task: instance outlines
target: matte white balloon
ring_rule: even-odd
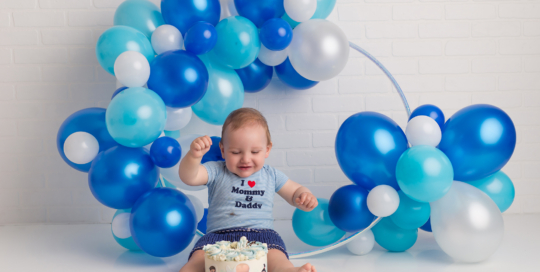
[[[431,209],[431,225],[434,237],[436,241],[443,251],[459,262],[479,262],[488,259],[499,247],[503,239],[504,231],[504,223],[502,215],[498,207],[489,196],[476,187],[466,183],[454,181],[448,193],[440,199],[430,203]]]
[[[367,205],[370,212],[376,216],[382,217],[386,217],[391,215],[397,210],[400,201],[399,196],[397,192],[393,187],[386,185],[378,185],[369,192],[367,199]]]
[[[192,111],[191,107],[182,108],[178,108],[166,107],[167,111],[167,118],[164,130],[171,131],[179,130],[183,128],[188,124],[191,119],[192,115]]]
[[[288,54],[292,65],[299,74],[308,79],[314,81],[321,81],[331,79],[340,73],[347,63],[349,54],[349,45],[347,37],[340,27],[333,23],[322,19],[312,19],[298,25],[293,31],[293,38],[289,48]]]
[[[202,219],[204,215],[204,209],[203,204],[197,197],[192,195],[186,194],[186,195],[190,200],[194,207],[196,212],[197,222],[200,222]]]
[[[75,132],[69,136],[64,143],[64,153],[68,159],[74,163],[79,164],[86,164],[90,162],[95,158],[99,151],[99,144],[96,138],[92,135],[86,132]]]
[[[270,50],[268,49],[261,43],[261,45],[258,57],[261,62],[269,66],[276,66],[284,62],[288,56],[288,52],[287,48],[283,50],[277,51]]]
[[[183,42],[183,37],[180,31],[175,27],[171,25],[165,24],[158,27],[152,34],[151,39],[151,43],[154,50],[156,54],[160,54],[164,52],[174,50],[178,50],[182,49],[184,41]]]
[[[190,146],[194,139],[195,139],[204,135],[192,134],[182,136],[177,139],[181,147],[182,151],[181,159],[175,166],[168,168],[160,168],[160,172],[163,177],[172,184],[179,188],[183,190],[196,191],[205,189],[206,187],[205,185],[195,186],[191,186],[187,185],[180,179],[179,174],[179,166],[181,161],[185,156],[190,149]]]
[[[139,52],[133,51],[126,51],[119,55],[116,60],[114,64],[114,69],[115,75],[118,81],[127,87],[141,87],[145,85],[149,78],[150,74],[150,66],[148,61],[146,57]]]
[[[346,245],[348,250],[352,253],[356,255],[365,255],[369,253],[373,249],[375,242],[374,235],[370,228],[369,230],[365,231],[348,243]]]
[[[284,0],[284,7],[285,11],[290,18],[297,22],[304,22],[309,20],[313,16],[316,11],[317,7],[317,0]]]
[[[407,137],[408,142],[413,146],[420,145],[427,145],[435,147],[440,143],[442,135],[441,130],[437,122],[433,119],[427,116],[416,116],[409,121],[407,125],[405,133]]]
[[[115,236],[121,239],[123,239],[128,238],[132,236],[130,230],[130,224],[129,222],[131,213],[121,213],[119,214],[113,218],[112,223],[112,231]]]

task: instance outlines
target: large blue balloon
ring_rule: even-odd
[[[221,8],[219,0],[161,0],[161,10],[163,18],[166,23],[174,26],[184,35],[196,22],[201,21],[207,22],[215,26],[219,21],[221,12]]]
[[[169,168],[177,164],[181,157],[182,151],[180,145],[177,140],[167,136],[163,136],[165,137],[160,137],[154,141],[150,149],[150,154],[154,162],[158,167],[163,168]]]
[[[254,62],[242,69],[235,70],[239,76],[243,84],[245,92],[252,93],[258,92],[266,88],[270,83],[272,79],[273,73],[273,67],[264,64],[257,58]]]
[[[130,236],[126,238],[121,238],[115,235],[113,228],[114,222],[112,225],[111,223],[111,230],[114,238],[118,244],[125,248],[129,250],[135,251],[139,251],[141,250],[137,244],[135,242],[132,236]],[[116,217],[122,214],[128,214],[126,215],[129,219],[131,213],[131,209],[119,209],[121,210],[117,210],[112,219],[113,223]],[[129,228],[129,221],[128,219],[126,227]]]
[[[259,28],[268,20],[274,18],[280,18],[285,12],[284,7],[283,0],[259,0],[255,1],[251,0],[234,0],[235,6],[238,14],[249,19]]]
[[[170,107],[181,108],[191,106],[198,102],[205,94],[207,89],[209,76],[206,68],[203,62],[194,54],[183,50],[168,51],[159,55],[150,63],[151,73],[147,83],[149,88],[154,91],[162,98],[166,105]]]
[[[374,112],[360,112],[349,117],[341,126],[337,134],[335,148],[337,160],[341,168],[348,178],[358,185],[368,190],[383,184],[391,186],[398,191],[399,188],[395,175],[395,171],[397,162],[402,153],[407,149],[408,143],[405,135],[401,128],[391,119],[384,115]]]
[[[292,39],[293,34],[292,29],[287,22],[280,18],[274,18],[265,22],[262,26],[260,30],[260,38],[261,42],[264,46],[270,50],[278,51],[283,50],[288,47]]]
[[[155,53],[148,38],[141,32],[131,27],[125,26],[113,26],[105,31],[99,38],[96,47],[96,56],[101,67],[114,76],[114,64],[118,56],[124,52],[129,51],[135,51],[139,52],[146,57],[150,63],[154,58]]]
[[[92,163],[82,164],[76,164],[66,158],[64,151],[64,144],[67,138],[72,134],[76,132],[87,132],[96,138],[99,144],[99,152],[109,149],[109,148],[118,144],[111,136],[107,130],[105,118],[106,110],[102,108],[87,108],[76,112],[71,115],[63,122],[58,131],[56,140],[58,152],[62,158],[68,165],[77,170],[84,172],[88,172]]]
[[[328,209],[330,218],[335,225],[340,229],[347,232],[355,232],[363,229],[370,225],[374,219],[375,216],[370,212],[367,206],[367,201],[368,191],[360,186],[354,185],[348,185],[340,188],[333,193],[329,201],[329,205]]]
[[[153,162],[149,154],[142,148],[130,148],[119,145],[99,153],[94,160],[90,169],[88,177],[89,185],[92,193],[97,200],[104,205],[116,209],[127,209],[131,208],[138,198],[156,186],[158,181],[159,171]]]
[[[455,180],[462,181],[471,181],[481,179],[493,174],[501,169],[508,161],[512,155],[515,148],[516,140],[516,131],[513,123],[509,116],[502,110],[494,106],[482,104],[468,106],[457,112],[446,122],[439,149],[445,153],[452,163],[455,174]]]
[[[123,25],[135,28],[143,33],[149,40],[152,34],[155,29],[164,23],[162,16],[157,6],[151,2],[146,0],[127,0],[118,6],[115,12],[114,19],[114,25]]]
[[[373,233],[376,241],[379,245],[389,251],[396,252],[400,252],[405,251],[411,247],[415,244],[418,237],[418,229],[411,230],[407,230],[400,228],[394,224],[390,218],[387,217],[382,219],[379,223],[372,228]]]
[[[312,81],[303,77],[295,70],[290,62],[288,57],[284,62],[276,66],[275,65],[275,70],[278,77],[281,81],[287,85],[292,88],[301,90],[310,88],[318,84],[318,81]]]
[[[499,171],[494,174],[485,178],[479,180],[466,182],[481,190],[485,193],[496,203],[502,213],[510,207],[513,202],[515,195],[515,189],[513,184],[510,178],[502,171]]]
[[[409,118],[409,120],[417,116],[426,116],[430,117],[436,121],[442,132],[444,128],[445,118],[444,114],[441,109],[434,105],[429,104],[425,104],[416,108],[411,114]]]
[[[186,195],[179,190],[168,188],[155,188],[140,198],[133,207],[130,222],[131,232],[135,241],[143,251],[153,256],[160,257],[167,257],[175,255],[185,249],[191,242],[196,232],[197,221],[193,206]]]
[[[422,202],[418,202],[408,197],[402,190],[398,191],[399,197],[399,204],[398,208],[390,217],[393,223],[397,226],[403,229],[416,229],[421,227],[429,220],[430,214],[431,209],[429,203]]]
[[[342,238],[346,232],[336,227],[333,223],[329,216],[328,208],[329,204],[328,200],[320,198],[317,198],[318,202],[318,206],[308,213],[297,208],[293,214],[292,223],[294,232],[300,240],[309,245],[316,246],[325,246],[335,242]]]
[[[212,141],[212,144],[209,151],[202,157],[201,164],[202,164],[209,161],[224,161],[224,159],[222,156],[221,150],[219,146],[220,140],[221,142],[221,137],[214,136],[210,137]]]
[[[205,54],[211,50],[216,45],[217,39],[217,32],[213,25],[206,22],[198,22],[189,29],[184,38],[184,45],[186,50],[197,55]]]

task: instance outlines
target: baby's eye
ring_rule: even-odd
[[[230,152],[233,154],[240,154],[240,152]]]
[[[253,154],[256,154],[260,152],[261,151],[252,151]]]

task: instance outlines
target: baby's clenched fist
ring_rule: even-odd
[[[307,192],[303,192],[295,199],[295,203],[300,210],[308,212],[312,210],[318,205],[318,201],[316,197],[311,193]]]
[[[194,140],[191,144],[190,147],[190,151],[192,155],[196,158],[201,158],[209,151],[211,146],[212,146],[212,141],[210,137],[206,135],[205,136],[199,137]]]

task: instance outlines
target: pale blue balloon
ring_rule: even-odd
[[[390,218],[387,217],[382,219],[379,223],[372,228],[373,233],[376,241],[380,246],[392,252],[401,252],[405,251],[410,248],[415,244],[418,237],[418,230],[416,229],[409,230],[403,229],[395,225]]]
[[[159,137],[164,128],[166,121],[166,108],[162,99],[154,92],[148,89],[141,87],[132,87],[121,92],[113,98],[108,107],[106,113],[106,122],[107,128],[113,139],[117,142],[128,147],[142,147],[152,142]]]
[[[399,195],[399,204],[398,209],[389,217],[395,225],[403,229],[413,230],[417,229],[421,227],[428,221],[430,217],[430,213],[431,209],[429,203],[416,201],[407,196],[401,189],[398,193]]]
[[[192,106],[193,113],[197,115],[202,120],[210,124],[217,125],[222,125],[229,114],[233,111],[242,107],[244,100],[244,88],[241,80],[236,71],[225,66],[213,60],[209,60],[208,54],[198,56],[204,63],[208,71],[209,77],[209,81],[206,93],[201,100]]]
[[[120,238],[116,236],[112,230],[112,224],[111,227],[111,231],[116,242],[123,247],[129,250],[136,251],[141,251],[140,247],[136,244],[132,236],[125,238]],[[120,214],[125,213],[131,213],[131,209],[120,209],[114,214],[113,219]]]
[[[149,39],[156,28],[164,24],[164,21],[160,11],[156,5],[146,0],[128,0],[119,5],[114,16],[114,25],[123,25],[135,28],[140,31]]]
[[[346,232],[336,227],[330,218],[328,210],[329,204],[329,200],[320,198],[317,198],[318,202],[318,206],[308,213],[297,208],[293,214],[292,220],[293,230],[299,239],[308,245],[317,246],[325,246],[334,243],[343,237],[346,233]]]
[[[500,209],[501,213],[505,211],[510,207],[513,202],[515,195],[515,189],[513,184],[510,178],[502,171],[499,171],[494,174],[485,178],[479,180],[467,182],[465,183],[472,185],[481,190],[489,196],[495,203]]]
[[[166,136],[167,136],[171,137],[175,139],[178,139],[180,136],[180,130],[170,131],[164,130],[165,137]]]

